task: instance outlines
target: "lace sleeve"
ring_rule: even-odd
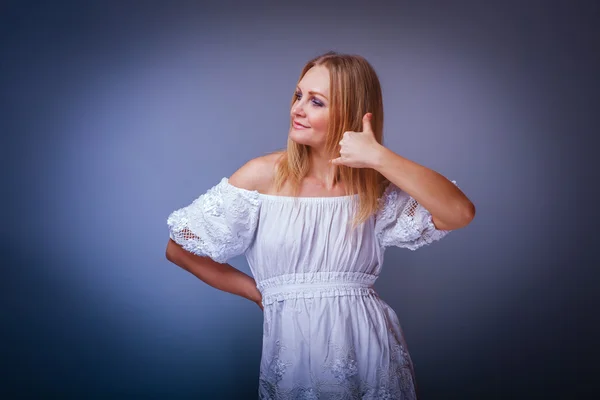
[[[438,230],[433,223],[431,213],[413,198],[390,182],[381,199],[380,208],[376,216],[375,228],[375,232],[381,247],[395,246],[415,250],[434,241],[439,240],[452,231],[448,230]],[[456,181],[452,182],[456,185]]]
[[[251,243],[253,239],[258,220],[260,202],[258,192],[238,188],[228,183],[228,178],[223,178],[219,183],[200,196],[189,205],[171,213],[167,220],[170,238],[183,247],[187,251],[200,256],[207,256],[220,263],[224,263],[231,258],[244,253]]]

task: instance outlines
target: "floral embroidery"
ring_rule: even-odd
[[[399,400],[415,400],[414,380],[409,357],[404,347],[400,344],[396,344],[391,348],[392,354],[389,366],[377,367],[376,382],[370,382],[359,375],[359,368],[355,355],[355,348],[351,345],[341,346],[333,342],[328,343],[332,351],[329,358],[323,362],[321,374],[311,373],[311,380],[303,385],[297,384],[290,388],[285,388],[280,383],[285,378],[289,364],[281,362],[280,353],[284,348],[278,340],[276,353],[267,369],[261,372],[259,383],[259,399],[266,400],[326,399]]]
[[[333,374],[340,382],[346,381],[357,373],[356,361],[352,359],[347,360],[336,360],[332,368]]]
[[[307,400],[319,400],[319,397],[315,389],[311,388],[307,388],[309,389],[302,390],[298,399]]]
[[[348,381],[358,373],[358,370],[355,357],[355,349],[351,346],[342,346],[330,341],[329,345],[337,355],[332,362],[325,362],[323,365],[324,369],[329,370],[338,382],[343,383]]]
[[[271,375],[275,377],[276,381],[278,381],[282,379],[284,372],[285,374],[287,364],[286,364],[279,359],[275,359],[271,365],[270,364],[270,369]]]
[[[171,213],[167,220],[170,238],[180,245],[186,250],[196,255],[207,256],[218,262],[223,263],[229,259],[241,254],[248,248],[253,238],[259,215],[260,202],[258,192],[241,190],[229,184],[227,178],[223,178],[219,183],[197,198],[189,205]]]
[[[287,363],[282,361],[280,357],[281,352],[287,348],[281,344],[280,340],[277,340],[275,344],[276,344],[276,351],[268,367],[269,368],[269,372],[268,376],[276,382],[279,382],[283,377],[286,371],[287,367],[292,365],[292,363]]]
[[[401,365],[407,365],[409,364],[409,360],[410,358],[408,353],[404,347],[400,344],[396,344],[392,346],[391,351],[391,360],[396,362]]]

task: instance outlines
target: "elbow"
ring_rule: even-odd
[[[476,213],[476,209],[473,203],[469,201],[466,205],[462,207],[462,213],[461,211],[462,219],[461,217],[462,222],[462,224],[461,222],[462,227],[466,226],[471,223],[474,218]]]
[[[475,214],[475,206],[470,202],[459,206],[457,205],[455,210],[453,216],[452,222],[444,223],[438,221],[437,227],[439,223],[439,229],[452,230],[456,230],[464,227],[470,224],[474,218]]]
[[[444,220],[432,214],[432,220],[436,230],[456,230],[464,227],[471,223],[475,215],[475,207],[472,202],[469,201],[465,203],[456,203],[448,218]]]
[[[176,263],[176,258],[177,260],[176,253],[177,255],[178,245],[171,239],[169,239],[166,249],[165,253],[166,259],[170,261],[171,262]]]

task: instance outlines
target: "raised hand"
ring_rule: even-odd
[[[339,142],[340,148],[340,157],[328,161],[334,165],[343,165],[355,168],[372,168],[376,161],[379,151],[382,146],[376,140],[371,125],[372,113],[367,113],[363,118],[363,128],[362,132],[356,132],[350,131],[344,132],[342,140]]]

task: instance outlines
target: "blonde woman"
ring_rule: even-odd
[[[416,386],[413,367],[396,313],[378,295],[372,286],[381,272],[385,248],[395,246],[415,250],[469,224],[475,213],[475,207],[455,183],[434,171],[400,156],[383,146],[383,108],[380,82],[372,66],[363,57],[329,52],[308,62],[302,71],[292,99],[287,149],[250,160],[229,178],[225,178],[186,207],[173,212],[168,219],[170,236],[166,257],[213,287],[247,298],[257,303],[264,312],[263,343],[259,383],[259,399],[416,399]],[[254,279],[227,264],[227,259],[245,254]]]

